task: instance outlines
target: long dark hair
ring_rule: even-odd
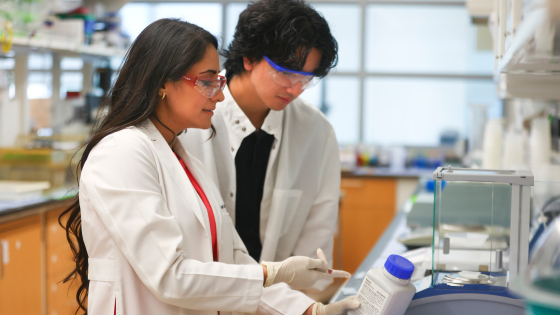
[[[122,129],[139,124],[152,116],[159,121],[155,112],[158,101],[159,88],[163,87],[166,82],[176,82],[196,64],[203,59],[208,45],[212,44],[217,50],[218,44],[216,37],[205,30],[193,24],[175,19],[160,19],[147,27],[141,32],[128,51],[124,59],[119,76],[102,106],[106,109],[103,115],[98,118],[89,139],[84,145],[85,149],[77,167],[76,173],[79,181],[79,175],[92,149],[105,137]],[[81,283],[76,295],[79,306],[76,313],[81,309],[87,314],[87,307],[86,302],[89,284],[88,275],[88,255],[82,235],[81,214],[79,197],[77,194],[72,201],[72,205],[59,216],[59,224],[66,229],[66,235],[75,259],[75,269],[62,281],[67,282],[79,278]],[[63,220],[66,215],[68,220]]]

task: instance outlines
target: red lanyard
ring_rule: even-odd
[[[206,208],[208,215],[210,228],[211,232],[212,242],[213,257],[214,261],[218,261],[218,255],[217,236],[215,218],[210,204],[204,192],[190,171],[186,166],[183,160],[175,154],[179,160],[179,161],[182,166],[195,189],[202,200]]]

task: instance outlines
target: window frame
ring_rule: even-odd
[[[347,72],[333,71],[329,73],[328,77],[349,76],[357,77],[359,80],[359,98],[358,143],[364,143],[365,137],[365,85],[366,79],[372,77],[420,78],[429,78],[459,80],[478,80],[493,81],[494,77],[490,74],[467,74],[445,73],[408,73],[386,72],[376,72],[366,71],[365,57],[366,49],[366,17],[368,7],[374,5],[395,5],[450,6],[466,6],[466,0],[306,0],[306,2],[312,5],[319,4],[346,4],[359,5],[361,14],[359,23],[361,32],[360,36],[361,40],[359,44],[359,70]],[[233,3],[247,3],[247,0],[196,0],[192,1],[180,0],[165,0],[160,2],[182,2],[205,3],[220,3],[222,6],[222,36],[226,36],[227,20],[227,5]],[[145,3],[154,3],[154,0],[137,0],[132,2]],[[220,43],[222,46],[228,43]]]

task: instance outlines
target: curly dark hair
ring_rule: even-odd
[[[328,23],[321,14],[316,11],[302,0],[262,0],[248,4],[247,8],[240,14],[238,23],[235,30],[234,38],[227,49],[222,50],[222,55],[228,59],[223,63],[229,78],[244,72],[243,56],[258,62],[265,55],[283,67],[295,70],[301,70],[304,66],[308,55],[312,48],[319,50],[322,54],[319,66],[315,73],[319,77],[325,77],[330,70],[336,66],[338,59],[338,45],[336,39],[332,36]]]

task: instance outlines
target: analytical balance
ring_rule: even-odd
[[[523,300],[509,290],[510,282],[528,267],[531,187],[534,183],[533,174],[529,171],[487,170],[440,167],[432,174],[435,184],[433,222],[433,238],[431,256],[426,262],[431,264],[431,287],[417,292],[406,313],[407,315],[426,314],[503,314],[520,315],[525,314]]]

